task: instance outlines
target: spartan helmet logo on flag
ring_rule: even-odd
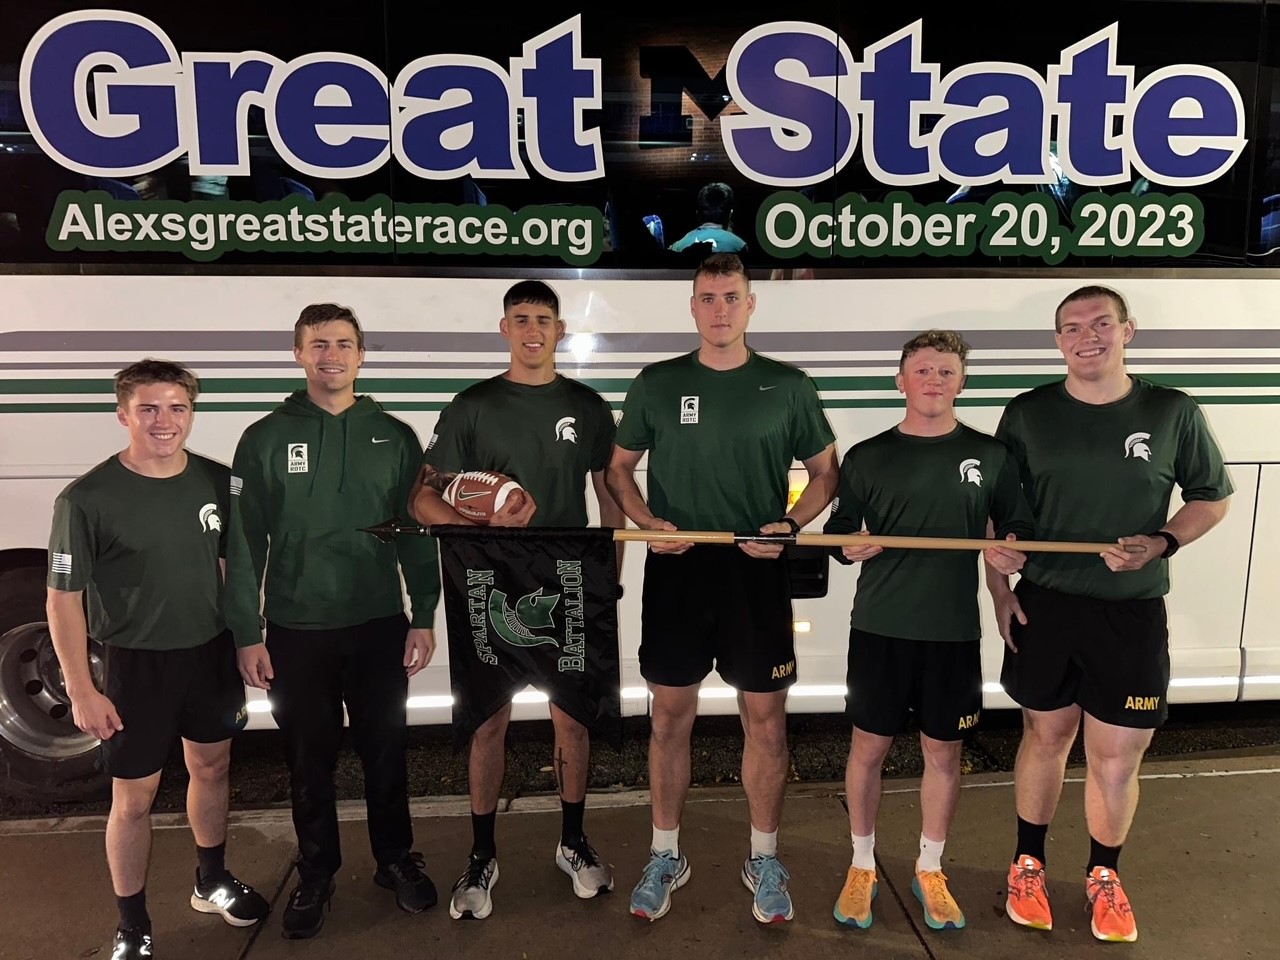
[[[962,483],[972,483],[981,488],[982,476],[979,469],[981,462],[980,460],[971,458],[965,460],[960,464],[959,469]]]
[[[1146,441],[1150,439],[1150,434],[1146,432],[1135,432],[1125,439],[1125,458],[1140,458],[1150,463],[1151,450]]]
[[[217,512],[218,508],[216,503],[207,503],[199,509],[199,518],[202,529],[202,532],[214,531],[221,532],[222,528],[220,518]]]
[[[577,444],[577,437],[574,425],[576,422],[576,417],[562,417],[557,422],[555,428],[557,442],[561,440],[567,440],[573,443]]]

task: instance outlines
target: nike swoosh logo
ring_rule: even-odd
[[[464,500],[475,499],[473,498],[489,495],[490,491],[471,491],[469,492],[463,492],[458,495],[457,499]]]
[[[390,438],[380,439],[376,438],[372,438],[372,443],[377,444],[383,443],[390,442]]]
[[[761,385],[759,388],[760,391],[765,391],[774,389],[778,386],[776,385],[768,385],[770,386]]]

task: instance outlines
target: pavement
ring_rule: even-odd
[[[1094,942],[1084,906],[1083,879],[1089,841],[1082,814],[1083,770],[1071,769],[1048,845],[1049,890],[1055,910],[1055,930],[1043,934],[1015,927],[1004,915],[1004,884],[1013,843],[1013,793],[1007,773],[967,776],[943,866],[969,923],[962,931],[934,932],[925,926],[910,886],[919,830],[918,780],[887,780],[876,833],[880,880],[873,927],[863,932],[842,927],[830,915],[851,855],[840,785],[806,784],[789,788],[779,852],[789,870],[797,917],[789,924],[757,924],[739,874],[748,846],[747,806],[737,786],[693,790],[680,835],[694,875],[674,896],[671,913],[653,924],[628,915],[629,893],[647,856],[650,822],[645,792],[592,793],[588,800],[587,828],[593,843],[616,868],[616,890],[595,900],[578,901],[552,859],[560,823],[555,797],[520,797],[505,803],[497,827],[501,874],[494,888],[494,912],[486,921],[451,921],[447,896],[470,848],[466,799],[414,800],[416,842],[442,895],[441,904],[416,917],[397,911],[392,893],[372,885],[373,866],[359,804],[341,805],[344,863],[324,930],[312,941],[285,941],[279,934],[280,915],[292,883],[293,836],[286,809],[234,812],[228,847],[229,866],[273,901],[273,913],[260,927],[241,931],[189,908],[195,851],[181,815],[157,815],[148,896],[158,960],[318,960],[461,956],[521,960],[778,957],[811,960],[857,954],[889,959],[979,956],[986,960],[1051,960],[1113,956],[1191,960],[1274,956],[1280,855],[1280,758],[1274,753],[1149,762],[1144,766],[1141,805],[1119,867],[1139,922],[1139,941],[1130,945]],[[107,959],[116,916],[102,850],[104,819],[97,816],[0,822],[0,960]]]

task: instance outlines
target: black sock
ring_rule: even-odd
[[[146,933],[151,932],[151,921],[146,906],[145,888],[134,895],[116,898],[119,912],[119,924],[121,929],[136,929]]]
[[[1123,845],[1111,847],[1102,844],[1090,835],[1090,853],[1087,873],[1092,871],[1095,866],[1099,866],[1107,868],[1114,872],[1118,869],[1118,859]]]
[[[1023,855],[1028,855],[1034,857],[1043,865],[1047,864],[1045,847],[1048,825],[1033,824],[1018,816],[1017,821],[1018,838],[1015,859]]]
[[[488,814],[477,814],[473,811],[471,815],[473,830],[473,841],[472,854],[488,858],[496,856],[495,828],[496,824],[496,811]]]
[[[202,847],[197,844],[198,868],[198,876],[201,884],[205,884],[223,879],[227,872],[225,865],[225,842],[213,847]]]
[[[585,800],[580,802],[572,803],[562,799],[562,833],[561,844],[571,846],[582,839],[584,834],[583,824],[585,809]]]

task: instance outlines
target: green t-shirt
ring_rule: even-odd
[[[1197,403],[1187,394],[1133,377],[1131,391],[1122,399],[1106,404],[1088,404],[1070,396],[1063,380],[1047,384],[1015,397],[1005,408],[996,435],[1008,445],[1019,465],[1022,482],[1037,519],[1037,540],[1115,542],[1121,536],[1150,535],[1166,523],[1174,484],[1181,487],[1183,500],[1220,501],[1235,491],[1222,456]],[[1169,590],[1168,560],[1154,560],[1137,572],[1112,573],[1097,554],[1030,553],[1022,573],[1032,582],[1050,589],[1103,599],[1143,599],[1164,596]]]
[[[441,414],[422,461],[442,473],[481,470],[500,472],[519,481],[530,493],[538,507],[530,525],[536,527],[583,527],[587,525],[586,476],[609,466],[616,426],[610,406],[594,389],[561,375],[549,384],[534,386],[514,383],[500,376],[477,383],[458,394]]]
[[[225,554],[230,472],[227,466],[189,452],[184,472],[171,478],[151,478],[132,472],[114,455],[65,488],[55,502],[49,549],[48,587],[65,591],[86,591],[89,635],[100,642],[135,649],[165,650],[195,647],[212,639],[224,629],[222,602],[223,580],[218,561]]]
[[[754,531],[779,517],[786,511],[789,469],[794,461],[812,458],[834,441],[834,434],[823,411],[815,384],[800,368],[752,352],[744,365],[722,372],[701,365],[696,352],[650,365],[641,371],[629,388],[617,434],[617,445],[632,451],[648,450],[648,504],[652,514],[686,530]]]
[[[942,437],[922,437],[904,434],[896,427],[853,446],[843,459],[837,496],[824,533],[855,533],[864,528],[875,535],[985,538],[988,519],[992,519],[998,539],[1012,532],[1020,539],[1030,539],[1034,530],[1031,511],[1021,490],[1017,466],[1007,448],[995,438],[962,424]],[[886,636],[927,641],[967,641],[981,638],[977,596],[979,555],[975,551],[888,549],[861,564],[851,618],[853,628]],[[847,564],[837,547],[835,557]]]

